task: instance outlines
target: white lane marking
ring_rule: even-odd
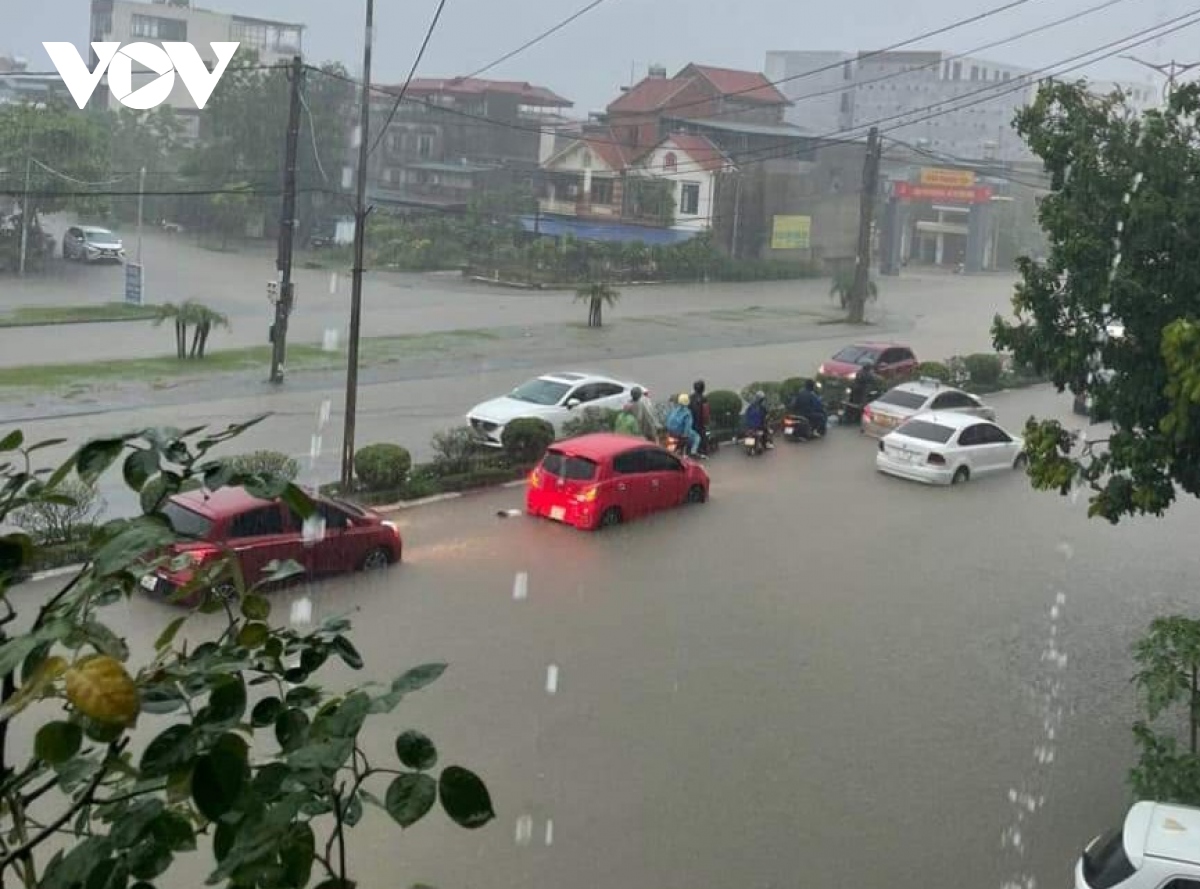
[[[559,676],[559,669],[557,665],[552,664],[547,667],[546,686],[547,693],[552,695],[557,692]]]
[[[334,352],[338,350],[338,330],[332,328],[324,330],[323,341],[323,350],[327,352]]]
[[[311,624],[313,607],[311,599],[307,596],[303,596],[294,600],[291,605],[290,622],[293,626],[306,626]],[[290,664],[288,666],[299,666],[299,660],[294,665]]]
[[[315,434],[311,436],[310,447],[310,460],[315,461],[320,457],[323,447],[322,436],[319,434]]]
[[[329,291],[330,295],[336,295],[338,288],[338,272],[331,272],[330,276]]]
[[[547,819],[545,831],[545,845],[548,846],[552,845],[553,839],[553,819]]]
[[[527,572],[519,572],[514,576],[513,591],[513,599],[519,601],[526,599],[528,594],[528,576]]]
[[[522,815],[517,819],[515,831],[515,840],[516,844],[521,846],[528,845],[531,840],[533,829],[533,818],[529,815]]]
[[[318,417],[319,426],[323,427],[329,422],[331,414],[331,399],[325,399],[321,405]]]

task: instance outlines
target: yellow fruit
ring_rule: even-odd
[[[137,687],[121,663],[112,657],[97,655],[82,659],[65,673],[65,687],[67,699],[75,708],[88,717],[98,722],[110,725],[130,726],[135,722],[140,706]]]

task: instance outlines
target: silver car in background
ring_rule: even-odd
[[[896,386],[874,401],[868,404],[863,412],[862,429],[865,434],[879,438],[899,427],[903,423],[919,414],[933,411],[963,413],[991,421],[996,419],[995,411],[975,396],[962,390],[945,384],[935,379],[921,379]]]

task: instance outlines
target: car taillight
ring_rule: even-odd
[[[541,480],[540,472],[538,469],[534,469],[530,474],[528,478],[528,483],[530,487],[535,489],[540,488]]]
[[[935,453],[930,453],[927,458],[927,462],[932,465],[942,466],[946,466],[946,461],[943,455]]]
[[[863,419],[868,422],[873,422],[873,412],[869,406],[865,406],[863,410]]]

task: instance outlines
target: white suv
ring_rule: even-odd
[[[1200,889],[1200,808],[1143,801],[1137,803],[1130,809],[1122,828],[1114,829],[1093,839],[1084,851],[1075,869],[1075,889]]]

